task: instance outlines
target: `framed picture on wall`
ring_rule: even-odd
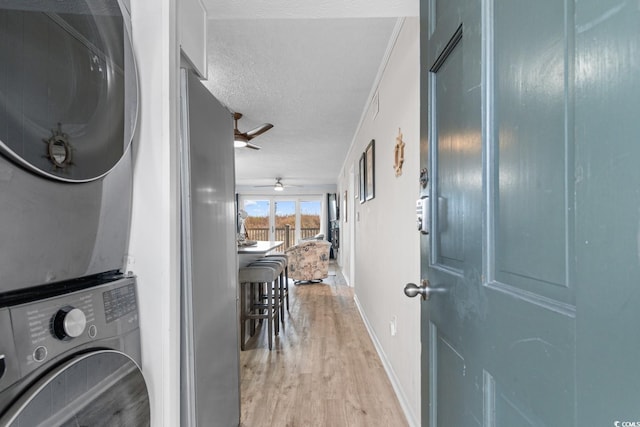
[[[360,158],[359,163],[359,181],[358,185],[359,191],[359,199],[360,203],[364,203],[365,201],[365,173],[366,166],[365,161],[365,153],[363,153]]]
[[[365,200],[372,200],[375,196],[375,140],[371,140],[365,151],[365,163],[366,167],[365,174],[366,190],[365,188],[366,195]]]

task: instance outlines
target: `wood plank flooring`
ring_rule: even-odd
[[[320,284],[290,285],[290,312],[285,315],[285,324],[270,353],[266,339],[266,327],[259,329],[241,354],[241,427],[343,427],[384,427],[407,426],[406,419],[353,300],[353,289],[347,286],[339,270]]]

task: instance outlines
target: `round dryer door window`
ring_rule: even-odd
[[[50,178],[70,182],[84,182],[97,179],[108,173],[127,152],[135,129],[138,109],[137,76],[130,38],[130,18],[119,0],[83,0],[45,1],[5,0],[0,3],[0,114],[0,152],[31,171]]]
[[[136,363],[123,353],[107,350],[81,355],[55,369],[26,391],[0,420],[0,425],[9,427],[28,426],[56,426],[67,427],[88,426],[97,427],[150,426],[150,408],[147,387],[141,372]]]

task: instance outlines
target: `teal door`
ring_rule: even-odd
[[[576,311],[576,360],[577,426],[605,426],[626,427],[640,424],[640,252],[640,5],[639,1],[579,0],[575,7],[575,172],[575,213],[576,271],[575,275]]]
[[[640,7],[637,2],[530,0],[426,0],[421,2],[422,166],[428,170],[429,233],[421,238],[422,277],[431,297],[422,303],[422,413],[423,425],[432,427],[501,426],[613,426],[627,422],[640,422],[640,370],[635,356],[640,352],[640,309],[640,118]]]

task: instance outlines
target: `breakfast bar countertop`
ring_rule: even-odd
[[[244,267],[256,260],[263,257],[264,255],[280,246],[285,242],[282,241],[256,241],[256,245],[242,246],[238,246],[237,251],[239,256],[238,261],[239,267]]]
[[[283,241],[256,241],[256,245],[242,246],[238,246],[238,254],[263,255],[276,248],[284,243]]]

